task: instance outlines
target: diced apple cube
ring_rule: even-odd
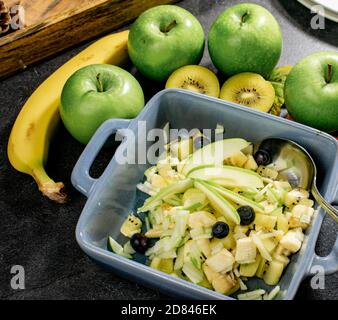
[[[205,263],[202,265],[202,269],[207,279],[211,284],[213,280],[218,274],[218,273],[214,271]]]
[[[237,262],[241,264],[246,264],[255,262],[257,253],[256,246],[252,238],[247,237],[242,239],[237,240],[236,254],[235,257],[236,262]]]
[[[284,269],[284,264],[278,261],[274,260],[270,262],[268,267],[263,277],[264,282],[269,285],[276,285],[279,281]]]
[[[214,255],[206,260],[206,264],[212,269],[216,272],[228,272],[232,270],[233,265],[235,261],[235,259],[231,253],[228,250],[224,249],[218,253]]]
[[[256,273],[262,259],[260,255],[257,255],[255,262],[247,264],[241,264],[240,267],[240,275],[244,277],[253,277]]]
[[[290,260],[289,258],[284,255],[279,254],[275,253],[273,255],[273,259],[283,264],[284,266],[284,268],[289,264]]]
[[[301,228],[296,228],[298,229],[293,229],[288,231],[283,237],[280,242],[281,245],[285,248],[293,253],[294,253],[300,250],[304,237],[304,235]]]
[[[254,223],[256,225],[258,225],[268,230],[273,230],[277,221],[277,216],[268,215],[260,214],[256,214],[256,217]]]
[[[228,275],[218,274],[213,278],[212,285],[213,287],[216,292],[223,294],[227,294],[236,286],[237,282],[237,281],[233,279]]]

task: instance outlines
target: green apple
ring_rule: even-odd
[[[293,68],[286,81],[285,86],[285,103],[288,111],[295,120],[318,129],[330,132],[338,129],[338,52],[323,51],[315,53],[302,60]]]
[[[203,29],[200,23],[191,13],[184,9],[177,6],[169,5],[162,5],[150,9],[145,12],[135,21],[130,30],[128,42],[129,55],[132,61],[140,72],[149,79],[160,82],[164,81],[177,69],[186,65],[194,65],[199,63],[203,55],[205,44],[205,38]]]
[[[208,38],[209,52],[214,65],[224,74],[230,76],[240,73],[247,72],[257,73],[266,78],[270,75],[280,59],[282,48],[282,36],[278,22],[267,9],[255,4],[245,3],[233,6],[221,13],[211,27]]]
[[[105,121],[112,118],[135,118],[144,106],[144,97],[142,89],[137,80],[128,72],[116,66],[104,64],[96,64],[84,67],[76,72],[69,78],[64,86],[61,96],[60,115],[65,126],[75,139],[85,144],[89,142],[90,139],[100,125]]]

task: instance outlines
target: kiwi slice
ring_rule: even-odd
[[[252,108],[258,110],[265,112],[269,112],[274,102],[275,98],[275,91],[271,83],[265,80],[261,75],[253,73],[240,73],[228,79],[224,84],[221,90],[220,98],[226,100]]]
[[[217,77],[212,71],[205,67],[197,65],[188,65],[190,66],[185,66],[178,69],[169,77],[166,84],[166,88],[177,88],[184,89],[207,95],[215,97],[219,97],[220,89],[220,85]]]

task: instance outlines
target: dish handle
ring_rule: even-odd
[[[88,143],[76,164],[72,172],[71,179],[73,185],[77,190],[83,194],[88,197],[91,191],[93,186],[98,179],[91,178],[89,171],[95,159],[99,152],[102,148],[107,140],[111,135],[116,133],[118,130],[127,128],[130,124],[130,120],[122,119],[111,119],[106,121],[102,124]]]
[[[338,271],[338,236],[337,238],[330,254],[324,257],[319,256],[315,254],[312,262],[311,267],[308,273],[308,275],[313,275],[313,271],[318,273],[318,269],[313,267],[320,266],[326,275],[332,274]],[[334,206],[338,207],[338,191],[337,189],[336,196],[336,197],[332,204]]]

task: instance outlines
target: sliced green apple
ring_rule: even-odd
[[[202,148],[194,152],[187,160],[181,172],[186,175],[193,169],[202,165],[219,165],[223,164],[224,159],[229,157],[234,154],[249,146],[251,144],[244,139],[235,138],[231,139],[227,139],[219,141],[209,144]]]
[[[154,208],[159,201],[168,196],[170,196],[178,193],[182,193],[193,186],[193,183],[191,179],[185,179],[171,184],[168,186],[162,189],[155,195],[147,199],[142,207],[138,209],[138,212],[145,212],[150,210]]]
[[[219,194],[227,199],[236,203],[243,206],[249,206],[253,208],[256,212],[260,213],[264,213],[264,207],[259,204],[258,204],[250,199],[240,195],[237,193],[229,190],[212,182],[208,182],[208,183],[212,189],[216,190]]]
[[[265,187],[262,178],[256,173],[250,170],[229,166],[217,166],[207,165],[194,168],[188,175],[189,178],[211,181],[216,183],[225,187],[246,187],[255,189]]]
[[[195,187],[200,190],[206,195],[209,200],[210,204],[220,213],[224,215],[226,219],[236,224],[240,224],[240,217],[235,208],[224,198],[215,190],[211,188],[211,186],[206,183],[206,182],[198,180],[197,179],[194,183]]]

